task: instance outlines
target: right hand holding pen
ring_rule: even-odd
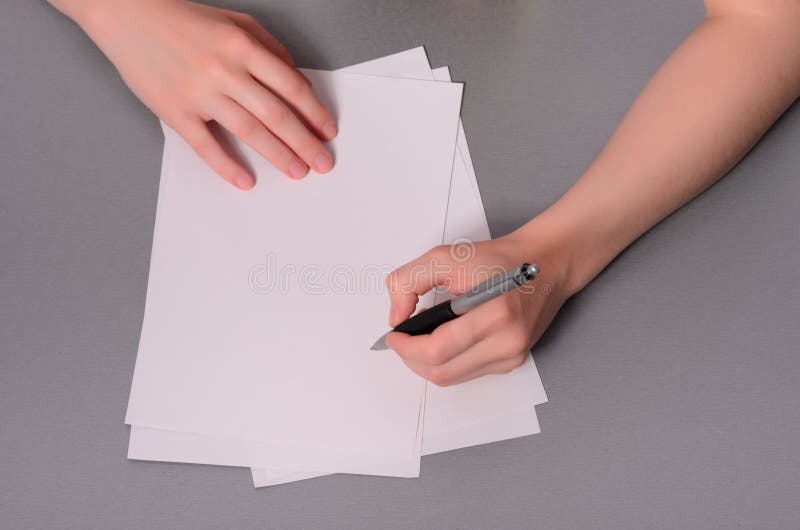
[[[253,175],[223,148],[205,123],[214,120],[246,143],[290,178],[303,178],[310,168],[319,173],[329,172],[335,161],[322,142],[336,137],[337,129],[331,114],[315,95],[308,80],[297,70],[288,51],[250,15],[201,5],[183,0],[146,0],[109,2],[83,1],[82,14],[70,13],[112,61],[131,90],[159,117],[182,136],[205,162],[227,181],[241,189],[250,189],[255,183]]]
[[[462,294],[475,285],[526,261],[542,263],[542,270],[535,283],[527,284],[525,289],[513,289],[438,327],[431,334],[414,336],[399,332],[388,333],[386,343],[413,372],[439,386],[456,385],[485,375],[507,373],[525,362],[533,345],[545,331],[568,296],[563,252],[558,245],[546,244],[547,237],[532,238],[522,230],[494,240],[435,247],[417,259],[403,265],[386,278],[391,300],[389,326],[395,327],[415,311],[420,296],[437,286],[445,287],[454,295]]]

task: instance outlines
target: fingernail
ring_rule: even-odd
[[[316,171],[324,173],[328,171],[332,168],[333,164],[333,158],[327,151],[323,151],[317,155],[314,162],[314,166]]]
[[[307,174],[308,170],[305,164],[297,160],[293,160],[289,167],[289,172],[292,178],[299,179],[303,178]]]
[[[240,175],[235,178],[235,185],[239,188],[243,190],[248,190],[252,188],[254,183],[253,184],[253,180],[250,176],[244,175]]]
[[[333,139],[337,134],[337,128],[333,122],[329,122],[323,126],[322,131],[323,134],[327,140]]]

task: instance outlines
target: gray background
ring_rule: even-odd
[[[800,397],[798,231],[800,216],[800,110],[788,112],[744,162],[716,186],[643,237],[567,305],[535,354],[551,402],[538,408],[543,434],[424,458],[422,479],[414,480],[338,476],[254,491],[246,469],[126,461],[128,429],[123,422],[142,318],[155,209],[162,140],[156,119],[128,92],[108,62],[73,25],[41,1],[6,0],[0,10],[0,522],[1,527],[298,527],[781,528],[800,528]],[[703,16],[700,1],[411,2],[240,1],[228,5],[249,10],[293,50],[301,66],[336,68],[425,43],[434,66],[450,64],[455,79],[467,81],[463,116],[494,235],[505,233],[541,211],[570,186],[592,160],[648,77]]]

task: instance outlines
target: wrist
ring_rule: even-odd
[[[617,254],[616,243],[606,233],[609,228],[601,221],[593,219],[587,211],[572,208],[562,202],[558,202],[521,227],[503,238],[517,258],[523,261],[540,263],[543,272],[561,286],[567,298],[581,290],[596,277]]]
[[[123,13],[131,7],[137,8],[137,0],[48,0],[51,4],[74,22],[98,45],[104,39],[106,34],[116,31],[113,27],[115,20],[124,17]],[[138,0],[140,4],[145,0]]]

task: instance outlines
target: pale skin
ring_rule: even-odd
[[[329,110],[319,101],[308,81],[297,69],[288,50],[249,15],[180,0],[51,0],[52,4],[79,24],[115,65],[123,79],[142,102],[186,140],[204,161],[224,179],[240,189],[247,190],[256,184],[251,172],[224,149],[205,124],[213,119],[234,134],[288,176],[296,179],[303,178],[311,169],[320,173],[329,172],[335,162],[323,143],[337,136],[336,124]]]
[[[540,264],[534,290],[516,291],[493,300],[423,336],[390,333],[387,343],[412,371],[439,386],[454,385],[489,374],[504,374],[521,365],[567,299],[582,289],[623,250],[647,230],[728,173],[800,94],[800,0],[707,0],[707,16],[652,77],[597,158],[571,188],[549,208],[509,235],[476,244],[472,258],[459,262],[448,247],[437,247],[387,277],[391,300],[389,323],[394,326],[415,312],[420,296],[440,284],[460,293],[471,285],[472,271],[485,266],[511,268],[525,261]],[[111,59],[131,88],[152,111],[178,131],[223,178],[245,190],[253,186],[253,176],[216,144],[205,125],[213,118],[245,141],[288,175],[299,179],[309,169],[327,172],[334,162],[322,143],[336,135],[334,120],[296,70],[287,51],[253,20],[238,14],[176,0],[144,0],[130,10],[131,1],[107,2],[116,8],[98,8],[98,0],[50,0],[57,7],[79,23]],[[273,105],[276,94],[302,116],[296,122]],[[305,170],[292,172],[294,162],[301,162]]]

